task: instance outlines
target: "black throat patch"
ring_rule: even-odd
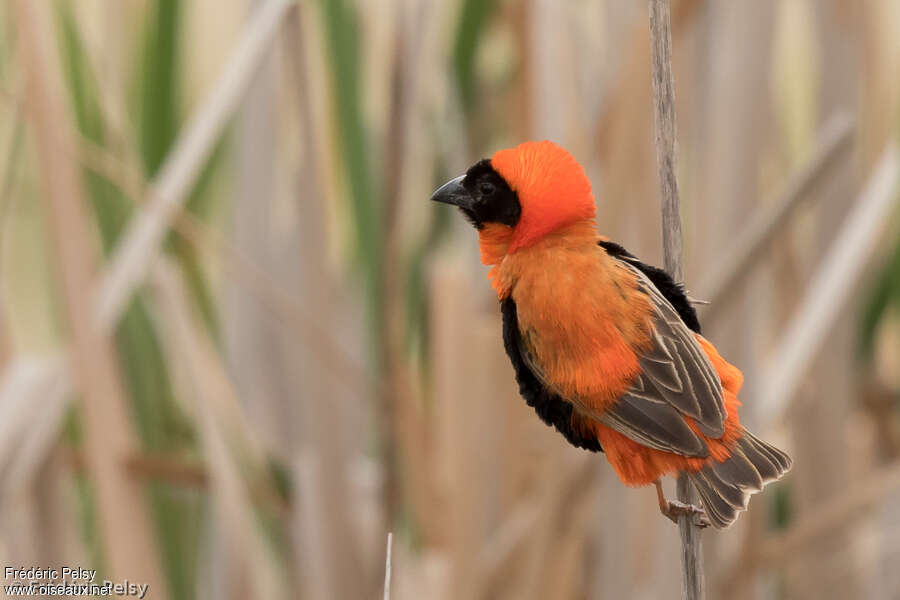
[[[486,223],[498,223],[513,227],[518,223],[521,213],[521,206],[516,193],[511,189],[507,183],[492,167],[489,159],[483,159],[468,169],[462,182],[463,186],[473,199],[472,209],[464,208],[460,209],[463,214],[476,228],[481,229]]]

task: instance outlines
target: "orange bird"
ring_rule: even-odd
[[[704,512],[701,508],[665,501],[660,476],[687,473],[698,491],[708,522],[719,528],[728,527],[747,506],[750,496],[786,473],[792,464],[787,454],[754,436],[739,423],[738,396],[743,377],[701,334],[697,316],[682,287],[660,269],[642,263],[621,246],[601,236],[594,225],[595,205],[588,177],[570,153],[549,141],[527,143],[500,151],[438,189],[431,199],[457,206],[478,231],[482,262],[491,267],[488,277],[500,301],[505,349],[514,367],[521,395],[545,423],[556,428],[573,446],[602,452],[626,486],[656,485],[661,511],[674,520],[679,513]]]

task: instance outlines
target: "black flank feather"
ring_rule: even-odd
[[[526,364],[520,352],[520,331],[518,325],[516,303],[510,298],[501,301],[504,346],[514,368],[517,382],[521,394],[529,406],[533,407],[540,418],[549,426],[553,426],[574,446],[595,452],[603,450],[597,439],[583,437],[572,428],[571,420],[574,406],[545,388]]]

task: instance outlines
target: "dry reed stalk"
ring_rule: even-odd
[[[33,496],[31,502],[35,515],[32,534],[37,547],[37,564],[42,565],[61,564],[66,561],[77,560],[83,564],[87,564],[79,546],[79,528],[72,518],[69,502],[67,473],[57,446],[33,469],[34,476],[26,485]]]
[[[49,451],[57,439],[58,429],[64,417],[64,411],[72,392],[72,378],[68,372],[68,366],[62,356],[41,357],[21,357],[10,362],[3,371],[0,380],[0,406],[4,407],[2,417],[4,427],[0,429],[0,472],[2,476],[0,487],[0,504],[13,496],[16,490],[36,476],[38,467],[47,457]],[[16,431],[25,431],[27,427],[29,434],[20,443]],[[22,409],[29,407],[41,407],[37,414]],[[23,369],[32,372],[23,377]]]
[[[298,341],[314,351],[309,358],[320,365],[341,385],[356,393],[379,385],[361,366],[331,339],[325,331],[331,304],[328,300],[301,303],[262,267],[214,230],[180,208],[172,226],[174,231],[194,247],[224,255],[223,264],[230,275],[236,277],[264,308],[275,316],[295,334],[290,343],[294,347]],[[337,545],[334,549],[335,559],[320,561],[321,568],[303,569],[313,574],[305,581],[326,577],[330,582],[327,586],[311,583],[313,590],[320,590],[319,597],[332,597],[332,593],[325,591],[336,586],[354,586],[360,582],[335,571],[329,577],[324,565],[342,566],[342,571],[360,572],[358,551],[347,510],[341,508],[349,494],[345,488],[347,460],[341,457],[342,452],[329,451],[326,467],[296,473],[296,486],[305,494],[331,493],[313,504],[300,502],[301,506],[315,506],[315,511],[296,509],[295,515],[308,515],[302,528],[309,551],[321,556],[328,544],[314,540],[332,540]],[[320,239],[325,229],[325,219],[318,201],[315,159],[308,156],[304,159],[303,188],[313,200],[303,207],[305,218],[301,219],[303,249],[300,253],[310,277],[309,289],[324,291],[332,277],[325,271],[325,241]],[[142,204],[148,187],[140,174],[104,149],[83,140],[78,156],[85,166],[104,175]],[[313,425],[304,439],[315,438],[312,447],[335,446],[339,440],[325,433],[338,429],[336,424],[328,425],[327,420],[340,418],[332,409],[315,416],[306,411],[302,421]],[[283,513],[288,509],[264,485],[253,497]],[[151,469],[149,473],[143,467],[133,472],[140,477],[161,478],[172,483],[179,479],[177,471]],[[317,391],[309,390],[300,397],[314,399],[327,395],[327,387]],[[323,519],[334,524],[325,528],[333,534],[314,535],[321,527]],[[312,131],[312,118],[304,122],[303,132]],[[309,478],[326,480],[326,486]],[[311,377],[305,377],[307,388],[311,383]],[[351,590],[347,597],[359,595]],[[320,377],[321,370],[315,369],[316,377]],[[292,50],[289,56],[301,56]]]
[[[312,317],[313,312],[299,302],[263,268],[213,228],[180,207],[172,223],[172,230],[186,242],[199,251],[224,255],[223,266],[230,275],[240,280],[246,290],[271,313],[296,334],[297,338],[318,351],[312,356],[322,367],[335,375],[336,381],[356,394],[379,384],[358,362],[332,340],[323,324],[322,316]],[[148,184],[140,172],[109,151],[81,136],[75,156],[82,165],[112,182],[137,203],[144,204],[148,201]],[[308,216],[300,222],[323,223],[324,217]],[[311,184],[304,185],[304,189],[319,189]],[[317,171],[304,167],[304,173]],[[322,232],[323,228],[316,228],[316,236]],[[304,174],[303,181],[312,181]],[[302,161],[305,165],[308,159]]]
[[[879,455],[884,459],[890,461],[900,459],[900,423],[895,414],[895,395],[894,390],[880,379],[876,369],[869,367],[864,376],[866,380],[862,384],[861,401],[862,405],[869,414],[877,433]]]
[[[289,296],[298,297],[300,293],[295,259],[299,255],[296,228],[278,227],[280,187],[278,161],[281,119],[277,109],[277,79],[279,63],[276,43],[272,45],[259,64],[236,117],[234,140],[235,168],[235,189],[232,195],[227,237],[234,249],[253,263],[270,278],[277,281]],[[299,355],[296,344],[287,344],[283,329],[269,317],[269,312],[247,293],[242,279],[228,276],[224,286],[222,320],[226,354],[230,374],[253,423],[272,455],[287,462],[296,437],[295,398],[302,395],[294,369],[306,358]],[[248,17],[263,4],[263,0],[252,0]]]
[[[657,188],[653,183],[653,154],[651,114],[651,59],[648,27],[634,26],[623,51],[621,63],[612,68],[618,74],[614,88],[608,95],[598,118],[596,148],[604,176],[598,183],[599,211],[609,235],[632,236],[636,241],[628,243],[631,250],[643,256],[658,256],[661,241],[645,224],[652,219],[656,219],[659,212],[653,202],[640,200],[652,198]],[[683,43],[684,32],[690,31],[692,23],[702,15],[704,3],[697,0],[682,0],[675,3],[671,17],[673,35],[675,44]],[[622,13],[622,8],[609,8],[609,12]]]
[[[553,526],[559,522],[560,511],[577,510],[589,496],[588,492],[595,483],[595,463],[591,456],[585,453],[577,456],[576,460],[560,469],[555,462],[548,467],[553,471],[542,486],[544,492],[536,501],[529,498],[521,499],[508,513],[492,535],[481,544],[475,563],[475,569],[472,574],[474,581],[473,588],[487,594],[496,589],[504,574],[516,557],[530,548],[534,557],[542,556],[540,544],[533,541],[536,534],[548,535],[547,526]],[[535,593],[540,593],[540,586],[524,585],[523,589],[531,590]],[[543,572],[538,563],[536,577],[540,577]]]
[[[523,575],[516,598],[531,600],[550,597],[565,597],[556,586],[561,578],[566,563],[560,561],[559,549],[571,546],[572,538],[583,539],[583,530],[578,532],[578,520],[583,517],[586,501],[590,496],[589,492],[595,482],[595,463],[591,454],[582,453],[567,469],[560,469],[557,460],[547,461],[545,472],[539,474],[540,480],[547,483],[542,484],[536,522],[529,532],[527,552],[520,567]]]
[[[488,590],[493,589],[501,575],[515,556],[521,552],[528,535],[534,528],[544,507],[538,502],[526,498],[521,500],[510,510],[491,536],[484,543],[479,550],[476,562],[477,567],[473,575],[478,582],[476,588]]]
[[[18,167],[21,162],[21,146],[23,123],[22,114],[23,108],[21,102],[17,101],[11,118],[14,123],[11,127],[10,138],[4,158],[2,172],[0,172],[0,369],[8,363],[13,353],[13,342],[7,312],[7,279],[4,273],[4,260],[6,256],[6,248],[8,237],[8,227],[11,221],[10,212],[12,206],[14,189],[18,173]]]
[[[598,494],[595,485],[597,469],[592,467],[589,479],[591,485],[580,485],[574,497],[566,498],[559,510],[556,534],[550,549],[547,573],[542,585],[546,593],[540,598],[579,598],[585,596],[585,584],[589,581],[588,576],[589,567],[583,558],[591,549],[593,545],[591,524],[594,519],[596,512]]]
[[[308,340],[296,425],[301,435],[293,450],[294,491],[298,500],[293,513],[292,534],[295,562],[312,598],[363,597],[367,588],[365,579],[366,567],[359,545],[360,533],[353,525],[353,495],[348,485],[353,450],[347,437],[335,434],[343,430],[341,403],[324,403],[323,398],[336,395],[331,385],[352,380],[354,397],[369,395],[381,385],[363,368],[350,359],[326,332],[336,330],[338,286],[335,276],[328,268],[328,223],[321,171],[322,157],[327,154],[319,142],[313,107],[313,90],[307,63],[310,45],[303,33],[303,11],[313,7],[297,6],[287,20],[283,39],[293,76],[296,93],[294,105],[298,116],[303,153],[297,178],[296,195],[299,219],[300,298],[304,301],[305,322],[316,327],[317,336]],[[331,365],[327,373],[310,364],[317,354],[334,357],[325,359]]]
[[[315,317],[307,305],[301,304],[260,266],[246,256],[213,229],[186,212],[182,212],[173,225],[174,231],[194,247],[207,250],[212,249],[225,256],[223,267],[233,276],[240,279],[246,290],[252,294],[258,302],[309,347],[317,349],[313,357],[321,368],[330,373],[337,383],[348,388],[351,392],[360,393],[383,384],[373,378],[357,360],[352,357],[332,339],[323,323],[328,322],[320,314]],[[308,217],[309,221],[319,223],[316,219]]]
[[[471,549],[480,546],[482,536],[479,488],[472,485],[472,470],[480,461],[478,428],[473,427],[472,415],[477,413],[483,399],[479,373],[472,330],[458,326],[475,312],[475,305],[467,291],[468,283],[462,263],[457,256],[444,258],[432,268],[431,303],[431,342],[430,359],[435,368],[433,376],[435,439],[434,471],[439,503],[431,509],[442,518],[438,542],[445,548],[451,563],[451,598],[477,597],[476,582],[470,576],[476,558]]]
[[[7,433],[0,433],[0,470],[3,474],[3,481],[0,490],[0,504],[28,484],[35,477],[57,440],[59,430],[65,414],[64,409],[69,394],[68,379],[61,373],[66,367],[61,360],[38,361],[30,358],[26,364],[20,359],[8,366],[10,371],[3,381],[3,385],[15,385],[15,372],[21,367],[27,367],[37,379],[28,379],[19,391],[13,391],[7,396],[0,392],[0,406],[5,407],[4,414],[0,421],[5,426],[13,429]],[[20,412],[15,416],[10,415],[17,405],[30,410]],[[8,440],[16,442],[15,448],[5,448],[1,445]],[[19,439],[11,432],[15,430],[28,433]],[[40,412],[32,409],[39,406]],[[9,451],[8,458],[4,455]]]
[[[791,321],[783,334],[781,342],[768,366],[758,401],[759,420],[766,425],[780,420],[810,362],[815,356],[841,309],[855,289],[855,284],[863,272],[863,268],[878,239],[878,232],[884,228],[895,205],[898,180],[900,176],[900,158],[896,144],[892,143],[886,149],[864,188],[855,202],[853,210],[832,242]]]
[[[386,385],[380,387],[376,394],[381,435],[381,451],[384,468],[384,516],[388,523],[405,504],[404,492],[409,489],[401,484],[401,473],[412,474],[417,482],[424,482],[427,465],[419,458],[420,446],[408,444],[423,437],[425,422],[419,416],[412,388],[412,369],[404,344],[404,330],[408,317],[405,313],[407,288],[408,258],[405,254],[401,217],[406,211],[404,192],[408,179],[416,174],[409,150],[419,83],[423,70],[422,51],[432,0],[416,0],[411,3],[396,2],[392,13],[394,33],[390,70],[389,107],[384,145],[385,165],[390,165],[383,182],[383,214],[384,264],[392,266],[381,270],[384,299],[382,306],[382,339],[376,341],[380,346]]]
[[[662,219],[662,234],[665,270],[677,282],[683,282],[683,241],[680,212],[680,203],[676,171],[675,145],[676,141],[674,83],[672,68],[669,0],[649,0],[650,16],[650,32],[652,69],[651,74],[654,103],[655,143],[660,191],[660,203]]]
[[[835,241],[846,226],[865,182],[874,171],[864,167],[860,161],[865,140],[861,72],[861,41],[867,34],[859,28],[858,16],[875,3],[814,2],[809,5],[815,35],[817,39],[816,62],[821,65],[815,103],[820,117],[842,111],[854,115],[859,132],[849,164],[833,173],[804,229],[800,223],[794,239],[805,233],[810,238],[805,252],[795,243],[795,259],[800,273],[809,275],[803,290],[794,295],[791,290],[779,292],[783,300],[791,301],[790,315],[785,315],[771,346],[759,376],[758,398],[760,425],[772,425],[773,414],[769,411],[772,390],[771,369],[787,367],[773,363],[786,357],[780,352],[801,340],[788,338],[796,335],[797,315],[808,312],[816,282],[824,276],[827,259],[837,247]],[[845,488],[853,487],[862,474],[853,443],[850,424],[858,410],[858,391],[853,370],[856,320],[847,316],[856,313],[852,302],[861,295],[855,284],[841,311],[842,318],[814,325],[827,337],[827,351],[810,356],[800,377],[801,383],[781,405],[797,411],[783,422],[791,431],[794,463],[801,466],[791,476],[790,494],[792,513],[800,515],[813,510]],[[868,586],[856,571],[836,581],[825,582],[824,571],[831,570],[821,561],[826,555],[841,556],[851,561],[864,530],[873,523],[864,521],[853,526],[836,527],[807,552],[790,555],[782,565],[786,597],[851,598],[865,595]],[[853,281],[862,274],[851,271],[841,274],[833,272],[827,277],[848,277]],[[831,299],[819,297],[818,302],[829,303]],[[875,240],[863,240],[863,247]],[[777,389],[779,395],[788,390]]]
[[[23,564],[44,566],[75,563],[85,564],[83,554],[77,546],[78,524],[71,516],[68,506],[67,482],[63,465],[52,455],[49,460],[43,461],[34,478],[15,491],[14,495],[5,500],[2,512],[2,559],[8,564]]]
[[[159,322],[165,335],[166,350],[179,385],[186,392],[200,390],[199,384],[210,386],[215,393],[208,394],[216,399],[214,403],[216,422],[229,441],[229,446],[241,455],[242,463],[249,469],[262,472],[265,462],[265,453],[256,433],[249,426],[250,421],[213,341],[206,330],[198,329],[191,303],[188,299],[178,269],[167,259],[161,259],[154,268],[152,275],[152,289],[161,306]],[[194,381],[189,368],[203,374],[202,381]],[[170,323],[178,323],[188,328],[180,328]],[[179,362],[174,356],[184,354]],[[179,346],[173,342],[182,342],[185,346]]]
[[[683,244],[680,215],[680,204],[675,167],[675,145],[676,139],[674,85],[672,70],[669,0],[648,0],[650,15],[650,30],[656,150],[659,174],[663,248],[665,270],[677,282],[683,282]],[[703,568],[701,549],[700,530],[692,515],[682,515],[677,519],[682,543],[683,588],[685,600],[701,600],[704,596]],[[697,497],[687,476],[681,473],[677,480],[677,495],[680,502],[695,505]]]
[[[567,141],[566,116],[578,114],[577,108],[572,107],[573,97],[571,83],[563,50],[565,11],[569,5],[548,0],[533,0],[528,7],[529,17],[527,26],[528,72],[529,123],[527,129],[529,139],[550,139],[567,146],[578,155],[582,154]]]
[[[890,465],[877,469],[847,489],[846,493],[829,499],[810,512],[804,514],[787,531],[770,534],[752,554],[738,556],[720,577],[722,590],[732,590],[730,582],[738,581],[748,570],[753,571],[781,566],[810,549],[811,544],[847,525],[855,525],[856,520],[869,514],[869,510],[881,503],[900,487],[900,465],[896,461]]]
[[[557,469],[549,478],[546,472],[560,463],[556,460],[535,461],[528,450],[534,447],[535,437],[506,433],[509,421],[527,419],[527,424],[540,428],[514,388],[512,377],[496,379],[497,369],[510,369],[497,333],[499,326],[496,316],[486,317],[470,294],[463,293],[471,284],[458,256],[442,258],[432,270],[431,299],[431,363],[440,366],[434,373],[433,415],[428,423],[434,428],[433,445],[426,447],[431,459],[431,476],[437,499],[418,516],[430,529],[430,546],[445,551],[452,571],[450,596],[455,597],[481,598],[496,597],[505,574],[518,567],[513,558],[527,558],[542,546],[531,536],[533,519],[543,508],[551,525],[560,519],[560,501],[551,505],[544,503],[533,513],[504,496],[504,488],[518,472],[524,471],[554,498],[565,497],[557,481],[558,472],[569,473],[568,469]],[[495,537],[488,541],[488,535],[505,516],[510,505],[516,515],[529,514],[503,523]],[[552,432],[528,428],[530,432],[553,442]],[[512,417],[504,404],[513,404],[520,410]],[[457,324],[462,321],[470,322],[472,327],[460,329]],[[581,471],[579,481],[592,481],[588,475]],[[487,554],[473,549],[490,548]],[[537,571],[545,572],[543,563]],[[535,469],[536,462],[545,468]],[[515,491],[521,494],[523,485]]]
[[[695,187],[702,202],[695,203],[690,221],[697,235],[692,236],[695,267],[704,270],[725,250],[730,250],[735,232],[742,231],[746,222],[759,211],[761,172],[769,142],[770,84],[774,4],[737,3],[713,3],[708,6],[705,35],[709,45],[702,57],[708,91],[701,113],[693,113],[702,122],[696,135],[702,136],[701,151],[696,154]],[[745,377],[744,395],[749,394],[758,380],[759,349],[770,329],[770,315],[759,294],[767,289],[764,278],[755,278],[753,290],[739,297],[731,313],[734,317],[714,324],[703,319],[704,332],[714,336],[720,352],[741,368]],[[752,524],[749,518],[732,534],[725,536],[711,536],[707,550],[705,567],[709,573],[717,572],[719,557],[737,551],[743,543],[752,543],[753,533],[747,528]],[[742,420],[754,423],[753,406],[748,402],[742,413]],[[749,600],[749,589],[734,589],[735,600]],[[735,71],[742,77],[734,78]]]
[[[203,490],[209,487],[211,476],[206,466],[198,461],[181,458],[177,456],[137,454],[127,458],[124,465],[130,476],[142,481],[163,483],[185,489],[198,489]],[[288,517],[292,504],[286,500],[268,484],[265,473],[260,473],[259,481],[255,481],[250,491],[254,506],[265,507],[281,517]],[[69,451],[63,454],[67,467],[76,472],[85,472],[84,454],[76,451]],[[56,442],[55,435],[50,442]]]
[[[394,4],[393,19],[395,28],[390,69],[390,104],[384,148],[385,164],[390,166],[385,177],[382,196],[383,260],[385,265],[397,265],[393,268],[382,268],[380,285],[384,295],[377,318],[381,321],[381,335],[375,342],[387,385],[376,392],[377,418],[380,435],[379,446],[384,471],[383,496],[384,520],[389,523],[402,505],[400,486],[397,410],[398,398],[403,392],[399,387],[404,360],[402,342],[404,318],[400,310],[403,305],[402,268],[404,264],[398,232],[398,219],[406,165],[406,149],[410,93],[411,57],[408,52],[409,40],[408,29],[404,21],[401,3]]]
[[[97,494],[99,525],[111,577],[148,583],[158,596],[166,596],[164,580],[159,569],[156,543],[147,520],[143,490],[124,471],[120,462],[138,446],[131,427],[112,340],[93,326],[96,249],[78,166],[72,159],[74,136],[63,99],[61,72],[50,43],[52,23],[45,11],[49,6],[22,0],[15,4],[21,55],[25,66],[27,107],[33,129],[36,148],[44,176],[44,194],[47,216],[58,260],[57,265],[73,347],[72,370],[81,390],[88,463]]]
[[[107,331],[118,319],[134,291],[145,278],[148,267],[157,256],[160,244],[172,220],[185,199],[222,132],[246,92],[259,65],[277,34],[281,22],[293,0],[266,0],[265,4],[255,13],[215,85],[181,131],[151,186],[151,200],[130,222],[113,254],[101,284],[97,306],[94,311],[94,322]]]
[[[392,532],[388,532],[387,538],[386,549],[384,587],[383,600],[390,600],[391,580],[391,571],[392,541]]]
[[[171,162],[178,163],[177,157],[184,157],[185,166],[172,165],[170,177],[164,178],[162,172],[154,187],[179,192],[159,197],[158,188],[148,205],[152,216],[158,214],[160,201],[168,199],[175,202],[173,212],[177,212],[198,171],[216,138],[214,130],[219,131],[235,106],[252,73],[252,69],[276,29],[277,21],[281,14],[278,0],[271,0],[257,16],[234,55],[241,58],[224,73],[210,97],[194,118],[190,132],[179,139],[178,152],[169,157]],[[109,177],[137,200],[143,200],[147,188],[140,173],[107,151],[80,137],[76,142],[63,149],[69,158],[77,157],[87,166]],[[289,304],[274,284],[267,287],[261,284],[269,294],[260,294],[290,317],[297,317],[296,312],[283,307]],[[50,361],[40,365],[46,375],[55,371],[63,398],[68,396],[70,387],[69,374],[66,370],[56,370]],[[113,327],[123,306],[120,302],[116,311],[101,310],[100,326],[107,331]],[[44,414],[48,421],[57,422],[65,404],[46,406]],[[197,235],[184,234],[184,229],[193,232],[197,229],[183,223],[187,218],[183,213],[177,224],[181,233],[196,243]],[[104,280],[104,290],[118,289],[114,273],[110,272]],[[336,362],[347,367],[347,373],[356,371],[345,359]],[[144,232],[148,230],[147,223],[133,227]],[[140,260],[150,260],[152,245],[146,248],[149,253]],[[101,292],[101,300],[111,297]],[[259,281],[248,276],[251,282]],[[338,360],[344,356],[338,352]]]
[[[694,130],[695,140],[700,140],[694,167],[694,188],[700,201],[693,205],[693,214],[690,220],[697,235],[693,236],[695,268],[706,270],[722,251],[731,250],[734,232],[742,232],[747,220],[759,212],[761,166],[768,140],[769,86],[771,63],[773,8],[750,3],[709,4],[704,25],[708,45],[701,56],[706,96],[693,115],[699,120]],[[747,383],[743,393],[748,394],[758,379],[759,347],[769,327],[766,306],[759,301],[759,291],[767,288],[758,277],[754,282],[755,293],[742,294],[729,314],[740,317],[712,323],[703,318],[704,333],[712,333],[721,352],[742,369]],[[739,526],[729,536],[713,536],[706,551],[705,567],[708,573],[716,573],[722,556],[739,551],[741,546],[754,543],[753,520],[742,518]],[[735,600],[747,600],[750,595],[748,587],[733,589]],[[742,418],[753,423],[753,405],[743,409]],[[738,79],[732,75],[736,72],[743,74]],[[696,294],[704,300],[708,297]]]
[[[765,204],[765,208],[743,227],[735,240],[731,242],[728,252],[712,267],[710,275],[698,289],[697,297],[710,302],[709,307],[703,310],[702,316],[707,323],[719,316],[721,310],[741,288],[741,284],[766,254],[765,249],[785,228],[790,222],[789,218],[804,200],[813,198],[813,191],[823,185],[840,158],[844,157],[851,146],[854,130],[853,119],[843,112],[831,117],[820,133],[812,155],[802,167],[792,175],[783,189],[773,202]]]
[[[3,370],[4,377],[0,381],[0,473],[4,473],[14,461],[29,428],[29,423],[36,417],[34,408],[47,393],[55,370],[45,368],[42,360],[29,357],[19,357],[5,366]]]
[[[758,550],[755,559],[761,567],[774,567],[805,550],[820,536],[852,522],[857,517],[865,516],[869,509],[877,505],[900,487],[900,463],[895,463],[875,470],[844,493],[828,500],[812,511],[804,514],[786,531],[769,536]]]
[[[263,470],[258,448],[247,441],[253,436],[245,430],[248,419],[242,413],[236,393],[205,330],[192,313],[187,295],[174,267],[166,260],[157,261],[153,274],[154,291],[164,317],[164,343],[176,384],[182,388],[182,396],[195,399],[194,417],[199,426],[200,442],[209,469],[210,495],[214,503],[217,524],[224,535],[222,551],[226,567],[212,583],[215,597],[228,598],[273,598],[282,584],[274,568],[274,560],[254,521],[255,517],[249,491],[243,479],[234,448],[241,453],[241,462],[249,462],[258,472]]]

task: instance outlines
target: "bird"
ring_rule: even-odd
[[[751,496],[789,472],[793,462],[785,452],[751,434],[739,421],[741,371],[723,358],[712,343],[702,336],[699,320],[684,288],[663,270],[644,263],[619,244],[600,234],[595,221],[595,199],[585,170],[569,152],[551,141],[531,141],[496,152],[438,188],[430,200],[456,206],[477,231],[482,264],[489,266],[488,279],[499,300],[504,348],[513,366],[520,393],[544,423],[555,428],[572,446],[604,454],[614,471],[627,487],[655,486],[660,511],[674,521],[686,513],[700,526],[729,527],[746,508]],[[685,473],[697,491],[701,506],[666,500],[660,479]]]

